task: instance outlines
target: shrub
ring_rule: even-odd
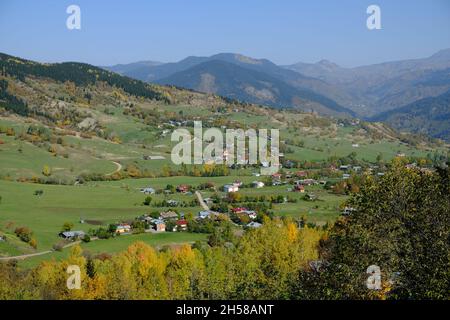
[[[65,222],[62,227],[62,231],[64,232],[69,231],[71,231],[74,225],[73,223],[69,222]]]
[[[64,243],[58,242],[60,243],[57,243],[52,246],[53,248],[53,250],[61,252],[64,247]]]
[[[152,201],[152,197],[148,196],[147,196],[144,201],[143,204],[147,206],[148,206],[150,205]]]
[[[25,227],[17,227],[14,232],[22,241],[28,243],[31,241],[32,237],[32,232],[29,228]]]
[[[37,249],[37,240],[34,238],[32,238],[29,243],[31,247],[34,247],[32,248]]]

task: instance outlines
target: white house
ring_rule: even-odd
[[[239,191],[239,186],[237,185],[232,184],[228,184],[224,186],[224,190],[226,193],[237,192]]]
[[[258,188],[263,188],[265,184],[263,182],[259,181],[255,181],[252,183],[253,187]]]
[[[116,227],[116,233],[122,234],[123,233],[127,233],[131,232],[131,226],[128,224],[121,224]]]
[[[200,211],[198,215],[200,217],[198,218],[204,219],[210,217],[212,213],[211,211]]]
[[[65,231],[67,232],[62,232],[58,235],[61,237],[65,239],[70,239],[70,240],[74,239],[79,238],[79,239],[84,237],[85,236],[85,232],[81,231]]]
[[[145,187],[147,188],[141,188],[140,191],[141,192],[145,194],[153,194],[155,193],[155,189],[154,189],[150,187]]]
[[[248,228],[258,228],[262,226],[262,224],[252,221],[254,222],[251,222],[248,224],[247,225]]]
[[[255,211],[249,210],[247,210],[242,213],[244,213],[251,219],[253,220],[257,218],[257,213]]]

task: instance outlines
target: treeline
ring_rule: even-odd
[[[74,247],[69,258],[62,262],[44,262],[38,267],[30,271],[20,271],[12,264],[2,264],[0,268],[0,299],[223,299],[227,298],[240,299],[256,299],[264,297],[278,299],[288,298],[300,271],[307,269],[309,260],[317,259],[318,255],[317,247],[321,232],[306,228],[299,231],[293,223],[267,222],[264,228],[249,232],[241,238],[232,246],[211,246],[199,243],[192,247],[187,245],[177,248],[158,251],[140,241],[129,247],[127,251],[113,256],[103,255],[96,257],[82,254],[80,247]],[[81,272],[81,290],[68,290],[66,285],[67,277],[66,269],[68,265],[79,265]]]
[[[91,65],[73,62],[49,64],[42,64],[25,60],[0,53],[0,69],[4,75],[12,76],[17,78],[22,81],[28,76],[46,77],[61,82],[70,81],[80,86],[85,86],[94,84],[100,81],[105,82],[112,86],[119,88],[132,95],[152,99],[168,102],[166,97],[161,93],[153,89],[149,84],[113,73]]]

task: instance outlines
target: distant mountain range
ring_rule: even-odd
[[[331,115],[344,115],[370,119],[382,114],[387,116],[388,111],[403,110],[417,101],[430,102],[426,98],[439,97],[450,90],[450,49],[445,49],[427,58],[396,61],[352,68],[345,68],[327,60],[322,60],[316,63],[298,63],[286,66],[279,66],[266,59],[257,59],[233,53],[222,53],[207,57],[188,57],[178,62],[172,63],[139,62],[126,65],[118,65],[104,68],[142,81],[179,86],[203,92],[213,93],[249,102],[278,107],[289,107]]]
[[[324,81],[302,75],[294,71],[278,66],[266,59],[255,59],[238,54],[222,53],[208,57],[189,57],[175,63],[170,63],[153,66],[130,67],[128,71],[120,73],[143,81],[180,86],[198,91],[212,93],[253,103],[257,103],[277,107],[292,107],[310,111],[317,111],[324,114],[355,116],[353,111],[340,105],[334,98],[340,94]],[[118,66],[106,67],[110,71],[117,70]]]
[[[450,48],[439,52],[427,58],[389,62],[353,68],[343,68],[331,62],[324,60],[314,64],[299,63],[285,67],[311,77],[318,78],[347,93],[353,98],[349,105],[345,105],[361,115],[372,115],[404,106],[417,100],[428,97],[437,96],[450,89]]]
[[[162,64],[164,63],[153,61],[138,61],[140,62],[136,62],[127,64],[118,64],[114,66],[110,67],[104,67],[105,69],[109,69],[109,71],[115,72],[119,74],[124,75],[128,73],[133,72],[136,70],[141,70],[146,68],[147,67],[154,67]]]

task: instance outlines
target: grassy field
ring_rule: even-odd
[[[255,177],[250,176],[205,177],[175,177],[144,179],[127,179],[119,181],[103,182],[91,182],[85,185],[73,186],[47,185],[41,185],[0,180],[0,194],[2,198],[0,206],[0,231],[8,235],[8,239],[15,240],[2,243],[0,247],[0,255],[12,256],[22,253],[32,253],[51,249],[53,245],[59,241],[58,234],[66,221],[74,224],[74,230],[88,231],[99,226],[87,223],[81,224],[80,219],[97,221],[105,225],[130,220],[145,213],[170,209],[142,205],[145,195],[138,191],[143,187],[163,188],[168,184],[176,185],[184,183],[195,186],[206,181],[212,182],[218,187],[238,179],[246,183],[253,181]],[[319,201],[309,202],[302,199],[303,194],[293,192],[287,193],[285,186],[271,186],[260,189],[244,188],[239,192],[243,195],[286,195],[298,199],[297,203],[274,204],[274,211],[276,215],[297,216],[307,215],[309,221],[321,223],[334,220],[339,213],[339,204],[346,198],[330,194],[320,186],[307,187],[307,191],[312,191],[319,196]],[[15,227],[25,226],[31,229],[38,244],[37,251],[17,240],[13,232]],[[189,202],[195,199],[195,195],[176,194],[169,195],[152,195],[153,201],[172,200]],[[178,207],[180,212],[196,214],[202,209],[198,206],[193,207]],[[99,241],[86,246],[98,246],[103,245],[105,250],[110,248],[108,241]],[[38,189],[43,191],[42,196],[33,195]],[[212,192],[204,192],[204,197],[210,196]],[[115,246],[111,241],[111,251]]]

